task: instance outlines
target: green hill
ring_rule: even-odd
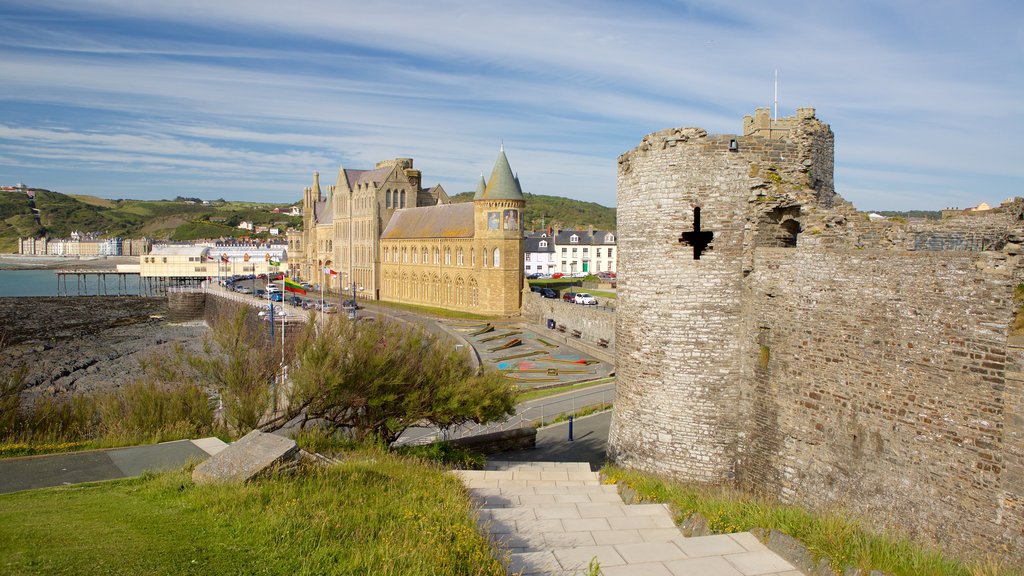
[[[524,193],[526,200],[526,207],[524,217],[525,230],[540,230],[550,227],[554,229],[585,229],[616,230],[616,209],[608,207],[592,202],[586,202],[563,197],[539,195]],[[450,197],[452,202],[468,202],[472,200],[474,192],[463,192]]]
[[[273,208],[286,208],[291,204],[278,204],[218,201],[205,204],[189,199],[166,201],[108,200],[85,196],[75,197],[47,190],[36,189],[34,201],[22,192],[0,192],[0,252],[16,252],[18,238],[46,236],[52,238],[68,237],[74,230],[85,233],[96,232],[106,237],[118,236],[128,238],[147,236],[159,240],[189,241],[198,239],[249,235],[237,226],[243,220],[259,225],[275,225],[282,229],[302,227],[301,217],[272,212]]]

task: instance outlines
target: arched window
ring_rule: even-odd
[[[460,275],[455,281],[455,304],[458,306],[465,306],[465,287],[463,279]]]
[[[391,191],[387,190],[385,194],[385,198],[386,208],[390,208],[392,207],[391,196]]]
[[[428,254],[428,249],[425,247],[423,247],[421,252],[422,258],[422,264],[427,264],[429,263]]]
[[[471,258],[471,266],[474,267],[476,266],[476,262],[475,249],[473,248],[472,247],[470,252]]]
[[[463,250],[464,249],[460,248],[457,251],[457,265],[459,266],[463,266],[464,264],[464,257]]]
[[[488,250],[485,246],[482,250],[482,260],[483,258],[482,264],[485,269],[488,265]]]
[[[445,275],[443,282],[444,286],[444,293],[443,304],[449,304],[453,303],[454,296],[452,291],[453,287],[452,281],[449,276]]]
[[[403,189],[400,193],[400,207],[405,209],[406,205],[406,193]]]
[[[469,282],[468,301],[469,306],[474,306],[474,307],[479,305],[479,290],[477,282],[475,278],[470,278]]]
[[[500,252],[498,248],[495,248],[493,252],[493,266],[496,268],[500,266]]]
[[[403,246],[402,253],[402,262],[404,263],[408,263],[408,249],[404,247]]]
[[[450,266],[451,264],[451,253],[450,248],[446,247],[444,251],[444,262],[446,266]]]
[[[440,258],[440,253],[439,249],[435,247],[433,250],[433,264],[439,264]]]
[[[388,247],[384,247],[383,250],[383,257],[384,255],[383,261],[386,262],[388,261],[389,251]]]

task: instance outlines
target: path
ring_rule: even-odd
[[[478,521],[481,527],[497,544],[510,552],[509,572],[526,576],[586,574],[592,560],[598,561],[603,576],[684,576],[801,576],[791,564],[767,548],[750,533],[684,538],[676,527],[666,506],[661,504],[626,505],[620,498],[614,485],[602,485],[588,463],[490,461],[484,471],[455,471],[468,487],[474,500],[480,507]]]
[[[0,459],[0,493],[4,493],[87,482],[110,480],[137,476],[148,470],[159,471],[177,468],[187,463],[190,459],[203,460],[227,446],[216,437],[196,440],[183,440],[150,445],[123,448]]]

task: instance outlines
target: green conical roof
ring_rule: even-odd
[[[486,189],[486,183],[484,179],[483,175],[481,172],[480,180],[477,185],[473,200],[482,199]]]
[[[497,160],[485,190],[480,199],[491,200],[525,200],[520,187],[510,167],[502,146]]]

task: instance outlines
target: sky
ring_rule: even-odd
[[[779,117],[809,105],[835,132],[835,189],[861,210],[931,210],[998,202],[1024,192],[1020,166],[1024,153],[1024,4],[1017,0],[703,1],[417,1],[3,0],[0,9],[0,182],[110,198],[168,199],[180,196],[297,203],[317,170],[323,186],[335,182],[339,168],[369,169],[384,158],[413,157],[427,187],[440,182],[450,194],[474,189],[481,172],[488,176],[502,145],[526,192],[616,205],[616,157],[637,146],[646,134],[670,127],[700,127],[717,134],[741,133],[743,116],[773,105],[776,70]]]

